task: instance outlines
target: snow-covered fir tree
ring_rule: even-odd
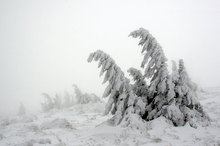
[[[74,84],[74,86],[73,84],[75,94],[70,94],[69,92],[65,91],[64,94],[56,93],[55,96],[52,96],[47,93],[42,93],[42,95],[44,98],[44,102],[41,103],[42,111],[47,112],[54,109],[58,110],[60,109],[67,108],[76,104],[84,104],[91,103],[102,102],[98,96],[92,93],[93,94],[87,93],[82,93],[82,92],[78,87],[78,86]]]
[[[63,107],[67,108],[73,105],[72,102],[72,96],[68,93],[70,92],[65,91],[64,96],[64,101],[63,105],[64,103]]]
[[[74,87],[76,102],[76,104],[86,104],[91,102],[92,103],[97,102],[101,102],[100,98],[96,95],[93,93],[92,94],[86,93],[82,93],[82,92],[78,87],[78,86],[74,84],[73,87]]]
[[[106,105],[105,114],[110,112],[114,115],[113,120],[115,125],[119,124],[123,121],[128,121],[127,123],[132,123],[131,119],[131,115],[136,115],[137,118],[148,121],[156,118],[160,116],[163,116],[172,121],[174,125],[179,126],[183,125],[188,122],[189,122],[191,126],[195,126],[195,120],[191,119],[197,119],[207,121],[208,119],[199,103],[195,93],[195,83],[191,82],[185,70],[184,65],[182,60],[180,60],[178,72],[175,62],[173,62],[173,70],[172,74],[169,74],[167,66],[167,60],[160,45],[154,37],[144,27],[132,32],[128,35],[140,39],[139,45],[143,46],[142,51],[144,58],[140,66],[145,69],[144,75],[141,74],[141,71],[131,67],[128,71],[133,78],[135,84],[130,84],[129,80],[124,75],[121,69],[116,65],[114,60],[107,54],[100,50],[90,54],[88,60],[90,63],[93,59],[96,61],[100,61],[98,67],[101,67],[100,77],[105,73],[103,84],[108,81],[109,83],[102,97],[109,97],[108,101]]]
[[[130,37],[131,36],[135,38],[139,37],[140,38],[139,45],[143,46],[142,51],[140,51],[144,54],[144,58],[141,64],[142,69],[146,66],[145,70],[145,74],[144,76],[148,79],[150,79],[150,83],[148,91],[149,91],[148,98],[148,104],[146,108],[145,116],[146,120],[150,120],[155,118],[163,114],[164,110],[164,105],[169,104],[172,102],[175,95],[174,90],[174,86],[168,72],[167,65],[167,60],[162,49],[160,45],[157,41],[149,32],[149,31],[143,28],[141,28],[137,30],[130,33]]]
[[[133,77],[134,83],[132,86],[132,89],[134,93],[138,96],[146,97],[145,98],[146,100],[148,93],[148,87],[146,83],[145,78],[142,74],[140,70],[134,69],[136,68],[131,67],[128,71],[129,75]]]
[[[75,96],[77,101],[75,102],[78,103],[83,103],[81,102],[83,93],[81,91],[77,85],[73,84],[72,86],[74,87]]]
[[[185,121],[189,122],[190,125],[196,127],[197,123],[201,123],[201,121],[204,121],[209,119],[208,115],[204,112],[202,107],[198,100],[197,93],[197,86],[194,82],[193,83],[189,77],[185,67],[184,62],[181,58],[179,61],[179,67],[178,71],[179,75],[179,79],[178,79],[176,87],[176,92],[177,96],[176,96],[178,104],[182,105],[181,106],[180,108],[185,117]]]
[[[54,107],[57,109],[61,109],[62,107],[62,101],[61,94],[60,96],[57,92],[55,95],[55,98],[53,98],[54,102]]]
[[[25,115],[26,113],[25,107],[24,106],[22,102],[20,102],[20,105],[18,115]]]
[[[179,76],[177,65],[175,61],[173,59],[172,62],[172,70],[171,77],[172,75],[172,80],[175,84],[178,80]]]
[[[176,91],[178,95],[178,97],[182,99],[180,102],[181,102],[185,105],[192,105],[196,104],[198,100],[196,96],[196,87],[193,86],[196,86],[195,83],[193,83],[189,77],[187,72],[186,71],[183,60],[181,60],[183,59],[179,60],[179,68],[178,70],[179,76],[176,87]]]
[[[46,112],[54,108],[54,105],[53,100],[50,95],[46,93],[43,93],[40,95],[44,96],[44,101],[45,102],[41,103],[42,109],[45,113]]]
[[[120,68],[116,64],[114,60],[107,54],[100,50],[97,51],[89,55],[88,62],[90,62],[94,59],[95,61],[99,61],[98,66],[99,67],[101,67],[100,76],[104,74],[105,73],[103,84],[107,82],[109,83],[105,90],[103,94],[103,97],[107,97],[109,96],[108,102],[107,102],[104,114],[108,114],[110,112],[115,116],[111,119],[116,126],[120,123],[123,118],[125,114],[125,110],[131,106],[133,106],[134,101],[134,97],[130,97],[135,94],[133,94],[129,83],[129,79],[124,76],[124,74]],[[131,111],[133,112],[133,108]]]

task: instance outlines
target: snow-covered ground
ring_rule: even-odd
[[[182,127],[174,127],[168,123],[166,119],[161,117],[150,122],[146,122],[146,129],[135,130],[130,128],[117,127],[113,127],[105,123],[106,120],[110,118],[110,116],[102,116],[104,109],[105,103],[93,103],[78,105],[67,109],[56,111],[56,110],[45,113],[40,113],[33,115],[17,116],[8,118],[0,119],[0,146],[37,146],[41,145],[46,146],[46,145],[61,146],[128,146],[182,146],[220,146],[220,88],[210,88],[200,95],[200,100],[205,110],[209,115],[212,120],[210,127],[199,127],[196,129],[186,125]]]

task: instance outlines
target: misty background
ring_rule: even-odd
[[[41,93],[46,92],[52,95],[65,91],[73,92],[72,84],[77,84],[83,92],[94,93],[101,96],[105,87],[101,83],[103,78],[99,78],[99,70],[96,63],[91,64],[87,63],[87,58],[90,53],[98,49],[102,49],[112,57],[125,73],[129,67],[135,67],[139,68],[143,57],[141,54],[141,47],[137,45],[139,40],[128,37],[130,32],[141,27],[148,29],[158,41],[161,45],[170,64],[170,60],[184,59],[187,70],[192,80],[202,87],[220,86],[220,39],[220,0],[148,0],[113,0],[109,1],[103,0],[64,0],[0,0],[0,115],[16,114],[21,100],[28,111],[35,111],[40,109],[40,104],[43,100]]]

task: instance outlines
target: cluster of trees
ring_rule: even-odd
[[[197,98],[197,88],[196,84],[192,82],[187,73],[183,60],[179,60],[178,68],[175,61],[173,61],[172,73],[168,72],[167,58],[165,56],[161,46],[153,36],[145,28],[141,28],[130,33],[130,36],[136,38],[140,38],[139,45],[143,46],[141,52],[144,56],[141,66],[144,70],[143,75],[140,69],[131,68],[128,70],[129,74],[133,77],[134,83],[132,84],[115,62],[109,55],[100,50],[95,51],[89,55],[88,62],[94,61],[99,61],[98,67],[101,67],[100,75],[105,74],[103,83],[109,83],[104,92],[103,97],[109,97],[105,110],[105,115],[110,112],[115,116],[111,119],[115,126],[122,123],[127,124],[134,122],[132,120],[134,116],[147,121],[152,120],[158,117],[163,116],[172,121],[175,126],[181,126],[187,123],[194,127],[198,124],[208,123],[209,119],[202,107]]]
[[[55,96],[50,96],[50,95],[46,93],[42,93],[42,97],[43,95],[45,99],[43,103],[41,103],[42,109],[45,112],[49,111],[53,109],[61,109],[70,107],[76,104],[86,104],[92,102],[100,102],[100,98],[94,94],[82,93],[80,89],[79,89],[77,85],[73,85],[74,89],[74,94],[70,94],[70,93],[66,91],[63,96],[59,94],[55,94]]]

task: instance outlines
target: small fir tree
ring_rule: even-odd
[[[18,115],[25,115],[26,113],[25,107],[24,106],[22,102],[20,102],[20,105]]]

